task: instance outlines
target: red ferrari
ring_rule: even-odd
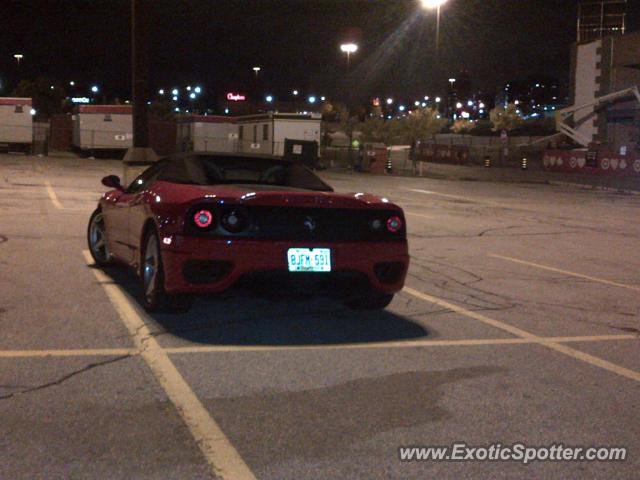
[[[115,175],[104,177],[101,182],[112,189],[103,195],[88,224],[88,244],[96,265],[103,266],[116,262],[132,266],[142,279],[145,308],[151,311],[188,309],[193,294],[215,293],[246,284],[279,285],[282,291],[303,287],[305,293],[338,295],[348,307],[356,309],[383,309],[390,303],[395,293],[402,289],[409,263],[405,221],[402,209],[386,199],[365,193],[339,194],[303,165],[273,158],[228,155],[180,154],[163,159],[152,165],[125,188]]]

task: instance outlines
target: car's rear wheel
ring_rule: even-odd
[[[150,230],[145,239],[144,246],[142,272],[142,278],[144,301],[144,306],[146,310],[154,312],[168,312],[179,313],[188,311],[192,304],[192,298],[185,295],[170,295],[165,291],[164,270],[161,256],[159,239],[155,230]]]
[[[112,257],[108,249],[106,239],[106,230],[103,213],[100,209],[96,209],[91,216],[88,226],[87,235],[89,250],[96,265],[101,267],[106,266],[112,263]]]
[[[394,297],[394,294],[388,294],[372,291],[349,298],[344,302],[347,307],[354,310],[381,310],[385,308],[390,304]]]

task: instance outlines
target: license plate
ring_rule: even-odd
[[[331,272],[331,249],[315,248],[316,249],[301,248],[290,248],[287,253],[288,269],[291,272]]]

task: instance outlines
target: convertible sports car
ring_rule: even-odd
[[[89,221],[88,240],[90,251],[98,267],[117,262],[132,266],[142,279],[145,309],[151,310],[187,310],[193,294],[220,292],[246,283],[281,286],[282,291],[301,287],[307,293],[337,295],[353,309],[383,309],[403,286],[409,262],[404,213],[401,208],[386,199],[363,193],[339,194],[303,165],[275,158],[225,155],[181,154],[163,159],[152,165],[124,189],[115,175],[102,178],[102,184],[113,189],[104,194]]]

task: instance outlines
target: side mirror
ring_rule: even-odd
[[[124,191],[124,189],[120,182],[120,180],[118,176],[114,175],[110,175],[105,177],[101,180],[102,184],[110,188],[112,188],[120,191]]]

